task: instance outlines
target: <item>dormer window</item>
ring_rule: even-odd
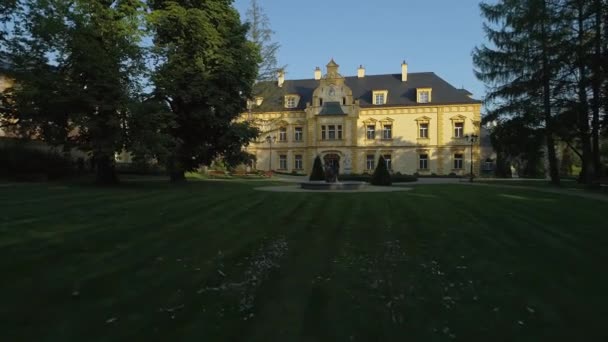
[[[299,96],[295,95],[289,95],[285,96],[285,108],[296,108],[298,104],[299,98]]]
[[[417,91],[417,102],[420,103],[430,103],[432,100],[432,89],[430,88],[418,88]]]
[[[375,105],[383,105],[387,103],[387,99],[388,91],[386,90],[375,90],[377,91],[373,91],[373,98],[372,98],[374,106]]]

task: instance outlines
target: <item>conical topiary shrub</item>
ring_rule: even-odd
[[[320,157],[318,156],[317,156],[314,161],[313,167],[309,179],[311,181],[321,181],[325,180],[325,176]]]
[[[385,159],[381,155],[377,166],[371,178],[370,182],[372,185],[385,186],[389,186],[392,184],[391,179],[390,173],[389,173],[387,168]]]

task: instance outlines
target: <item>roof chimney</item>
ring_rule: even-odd
[[[322,75],[320,67],[317,66],[314,72],[314,79],[316,80],[320,80]]]
[[[408,77],[408,64],[407,64],[404,59],[401,66],[402,72],[402,82],[406,82]]]
[[[365,76],[365,69],[361,64],[358,69],[357,74],[358,78],[364,78]]]
[[[285,80],[285,73],[283,69],[280,69],[278,72],[278,84],[277,82],[278,87],[282,87]]]

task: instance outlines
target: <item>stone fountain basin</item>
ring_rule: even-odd
[[[366,182],[349,181],[343,182],[330,183],[323,181],[309,181],[300,183],[302,189],[313,190],[356,190],[361,189],[367,186]]]

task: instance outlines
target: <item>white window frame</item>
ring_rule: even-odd
[[[423,122],[419,124],[419,138],[424,139],[428,139],[429,137],[429,123],[427,122]]]
[[[456,170],[463,170],[464,166],[464,154],[462,153],[454,153],[453,158],[453,169]]]
[[[376,136],[376,126],[374,125],[368,125],[370,124],[366,125],[366,139],[369,140],[375,140]]]
[[[285,97],[285,108],[296,108],[297,106],[298,101],[298,97],[294,95],[289,95]]]
[[[389,171],[392,170],[392,155],[390,154],[384,154],[383,157],[385,161],[386,165],[386,166]]]
[[[383,105],[387,104],[388,100],[388,90],[374,90],[372,93],[372,103],[375,105]]]
[[[463,138],[464,136],[464,125],[465,127],[464,121],[457,121],[459,122],[454,122],[453,134],[454,138]]]
[[[299,126],[295,127],[294,128],[294,141],[301,142],[299,141],[303,141],[303,127]]]
[[[390,124],[383,125],[383,131],[382,135],[384,140],[391,140],[393,135],[392,132],[392,123]]]
[[[425,104],[427,103],[431,103],[432,101],[432,88],[417,88],[417,103]]]
[[[366,157],[366,170],[370,171],[375,169],[375,155],[371,154],[367,154]],[[370,157],[371,155],[371,159]]]
[[[280,154],[279,157],[279,169],[282,170],[287,170],[287,155],[285,154]]]
[[[321,140],[327,140],[327,127],[326,125],[322,125],[321,128]]]
[[[492,171],[494,167],[494,162],[491,160],[488,161],[488,157],[484,162],[484,171]]]
[[[419,162],[418,167],[419,170],[428,170],[428,153],[420,153],[418,157]],[[424,155],[424,159],[423,157]]]
[[[302,170],[303,168],[303,158],[301,154],[296,154],[294,157],[294,169],[297,170]]]
[[[430,95],[429,91],[421,91],[419,97],[420,95],[419,102],[420,103],[428,103],[430,102],[429,97],[430,99]]]
[[[343,136],[342,125],[336,125],[337,138],[338,140],[342,140]]]
[[[286,142],[287,140],[287,128],[285,127],[280,127],[279,130],[279,141],[282,142]]]
[[[336,125],[329,125],[328,124],[327,129],[328,135],[327,133],[328,140],[336,140]]]

